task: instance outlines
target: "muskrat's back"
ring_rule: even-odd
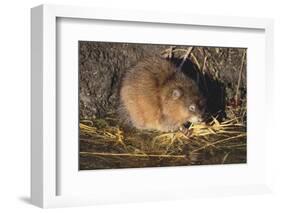
[[[128,114],[131,122],[136,128],[143,129],[154,129],[162,131],[167,131],[174,130],[187,121],[196,122],[200,120],[202,116],[202,114],[204,99],[201,95],[196,84],[192,80],[187,77],[180,71],[169,61],[161,58],[154,57],[142,60],[134,67],[127,71],[123,79],[120,92],[121,102]]]

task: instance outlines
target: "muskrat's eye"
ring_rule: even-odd
[[[195,112],[196,109],[195,104],[194,106],[193,104],[189,106],[189,110],[192,112]]]

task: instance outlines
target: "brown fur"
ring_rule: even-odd
[[[153,129],[163,131],[172,131],[177,129],[184,123],[188,121],[193,122],[197,122],[201,120],[203,114],[205,102],[195,82],[186,76],[170,62],[164,59],[158,58],[147,58],[140,62],[126,73],[122,83],[120,92],[121,102],[126,111],[133,126],[139,129]],[[195,109],[194,112],[190,110],[190,105],[194,105]]]

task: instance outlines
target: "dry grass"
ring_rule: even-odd
[[[113,114],[103,120],[99,119],[91,121],[81,121],[80,126],[80,157],[90,157],[106,159],[113,169],[117,162],[132,167],[141,167],[140,161],[157,159],[159,163],[169,159],[168,165],[175,165],[180,164],[179,160],[183,160],[184,164],[202,164],[207,159],[202,159],[202,155],[211,154],[216,155],[218,151],[223,150],[223,154],[218,155],[220,163],[225,163],[232,152],[236,153],[240,149],[246,150],[246,128],[243,116],[245,108],[239,110],[227,109],[232,118],[220,122],[215,118],[210,122],[206,124],[191,124],[189,128],[185,128],[174,132],[140,131],[136,129],[128,129],[119,125],[118,120]],[[139,160],[132,162],[132,158]],[[84,144],[90,145],[85,148]],[[100,168],[100,166],[95,167]]]

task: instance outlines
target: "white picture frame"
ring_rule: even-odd
[[[259,80],[264,82],[265,87],[260,90],[264,95],[262,100],[265,104],[256,112],[262,112],[267,105],[273,104],[273,99],[269,92],[273,87],[271,79],[273,75],[273,21],[269,19],[246,18],[236,17],[226,17],[165,13],[157,13],[145,11],[127,11],[107,9],[66,6],[42,5],[31,9],[31,59],[31,80],[32,84],[31,93],[32,100],[31,108],[31,200],[33,204],[44,208],[53,207],[99,204],[99,203],[134,202],[149,200],[181,199],[189,197],[198,197],[206,196],[262,193],[271,191],[271,181],[270,161],[265,160],[270,154],[264,155],[264,166],[255,169],[259,173],[265,174],[251,185],[248,181],[236,183],[232,185],[227,183],[223,184],[201,186],[193,182],[193,187],[180,188],[176,185],[168,186],[162,181],[146,195],[144,191],[138,193],[128,189],[122,192],[115,191],[110,193],[110,188],[101,195],[90,195],[86,194],[72,195],[58,195],[58,185],[61,184],[58,178],[61,167],[57,165],[59,157],[57,142],[58,135],[57,128],[57,90],[59,82],[57,76],[57,24],[58,18],[73,19],[112,21],[141,23],[150,23],[163,26],[197,26],[215,29],[216,28],[231,30],[238,29],[250,29],[262,31],[264,36],[264,65],[260,74],[267,77]],[[174,177],[174,175],[181,174],[186,167],[179,168],[167,168],[162,170],[151,168],[138,172],[139,177],[144,177],[150,174],[160,173],[164,176]],[[108,171],[102,177],[117,175],[130,176],[135,170],[123,170],[118,172]],[[273,146],[270,142],[270,130],[267,128],[261,147]],[[269,113],[261,119],[267,124],[272,117]],[[216,167],[204,167],[210,172]],[[242,172],[232,167],[230,172]],[[179,179],[179,183],[183,183],[183,179]],[[123,193],[122,197],[118,193]]]

